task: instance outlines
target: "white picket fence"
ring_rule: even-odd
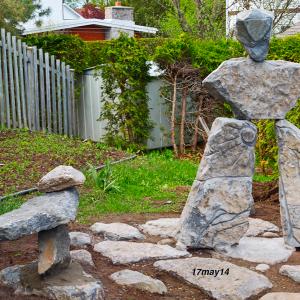
[[[23,42],[1,28],[0,57],[0,126],[10,128],[28,128],[34,131],[43,131],[51,133],[57,133],[72,136],[77,135],[74,90],[74,70],[71,70],[69,66],[40,49],[36,47],[29,47]]]

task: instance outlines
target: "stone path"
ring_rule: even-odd
[[[292,279],[293,280],[298,283],[300,283],[300,265],[284,265],[279,269],[280,274],[285,275]]]

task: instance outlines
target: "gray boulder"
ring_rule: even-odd
[[[266,58],[269,50],[269,43],[271,35],[273,19],[274,17],[271,12],[259,9],[253,9],[251,10],[243,11],[237,15],[236,28],[236,34],[237,38],[244,46],[246,50],[249,55],[254,61],[261,62]]]
[[[152,293],[163,294],[167,293],[167,288],[163,282],[161,281],[145,275],[139,272],[133,271],[127,269],[111,274],[110,278],[118,284],[136,288],[140,290],[145,291]]]
[[[75,188],[71,188],[71,189],[59,192],[50,193],[42,196],[32,198],[25,203],[20,208],[0,216],[0,240],[15,240],[27,235],[54,228],[60,225],[67,224],[71,221],[75,220],[79,202],[79,197]]]
[[[300,283],[300,265],[284,265],[280,268],[279,272],[282,276],[283,275],[287,276],[293,280],[298,283]]]
[[[103,235],[105,239],[110,240],[141,240],[145,238],[143,234],[141,234],[139,230],[136,228],[127,224],[123,223],[112,223],[108,224],[104,223],[95,223],[95,224],[90,227],[90,228],[93,232],[94,233],[98,234]]]
[[[203,157],[200,164],[198,172],[180,219],[180,230],[177,236],[178,242],[178,246],[183,245],[193,248],[209,248],[222,249],[228,246],[237,244],[242,237],[247,232],[249,224],[248,218],[253,205],[252,190],[252,178],[254,171],[254,146],[256,138],[256,128],[250,122],[224,118],[217,118],[213,124]]]
[[[71,246],[78,247],[84,247],[90,245],[92,243],[90,235],[86,233],[80,232],[70,232],[69,234],[71,242]]]
[[[59,191],[72,187],[83,185],[85,181],[85,177],[82,172],[79,171],[70,166],[58,166],[47,174],[39,181],[37,186],[39,191],[44,192],[50,192]]]
[[[272,288],[272,283],[264,276],[248,269],[243,267],[240,267],[231,263],[211,258],[207,258],[193,257],[193,258],[159,261],[154,263],[154,267],[160,270],[165,271],[175,276],[200,289],[214,299],[227,300],[238,300],[247,299],[256,295],[268,289]]]
[[[104,256],[110,258],[113,264],[122,264],[135,263],[141,261],[153,259],[164,259],[184,257],[191,256],[187,251],[180,251],[171,247],[167,245],[159,245],[148,243],[140,243],[121,241],[104,241],[99,243],[94,246],[94,251],[100,253]]]
[[[279,189],[279,193],[281,210],[281,214],[283,233],[286,243],[294,247],[300,247],[300,197],[299,199],[300,191],[300,129],[295,126],[286,120],[283,120],[276,123],[276,128],[279,147],[279,168],[280,172]]]
[[[89,265],[94,267],[95,265],[93,261],[91,253],[89,251],[82,249],[80,250],[74,250],[70,252],[71,257],[73,261],[76,261],[80,263],[81,264]]]
[[[58,273],[62,270],[67,268],[71,262],[70,249],[70,241],[68,229],[66,225],[61,225],[53,229],[39,232],[38,235],[39,250],[38,273],[41,274],[53,274]]]
[[[218,100],[229,103],[238,119],[284,119],[287,112],[291,110],[296,105],[297,101],[300,97],[300,85],[298,84],[300,80],[300,64],[284,61],[265,61],[261,63],[257,63],[250,59],[244,58],[235,58],[224,62],[203,81],[204,86],[212,96]]]
[[[279,228],[275,225],[272,223],[261,219],[255,218],[249,218],[249,227],[245,235],[246,236],[250,237],[252,236],[253,237],[267,234],[266,238],[267,237],[273,237],[275,236],[267,236],[270,234],[278,233],[279,232]],[[275,238],[279,236],[276,234]]]
[[[95,279],[90,275],[86,274],[78,263],[73,263],[59,274],[41,277],[37,272],[37,263],[24,266],[19,266],[21,265],[6,268],[0,272],[0,284],[4,286],[9,287],[15,290],[15,293],[19,295],[45,297],[46,299],[61,300],[104,300],[104,289],[101,281]]]

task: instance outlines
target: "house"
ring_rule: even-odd
[[[282,18],[275,31],[275,35],[276,34],[289,27],[291,20],[291,24],[296,24],[294,23],[300,22],[300,0],[293,0],[293,7],[286,9],[282,6],[287,2],[283,0],[281,4],[279,0],[279,4],[274,0],[274,6],[276,6],[275,11],[280,15],[283,11],[286,17]],[[246,1],[232,0],[226,0],[226,32],[227,36],[232,36],[235,28],[236,18],[237,14],[244,9]],[[259,1],[257,6],[253,4],[256,1],[249,1],[248,5],[250,9],[258,7],[258,6],[263,7],[264,1]]]
[[[107,40],[118,37],[123,32],[131,36],[139,35],[143,33],[155,34],[158,30],[156,28],[137,25],[133,19],[133,8],[122,6],[120,2],[116,2],[115,6],[105,8],[103,19],[90,17],[86,18],[83,14],[73,9],[61,0],[42,0],[41,3],[43,8],[50,8],[50,15],[37,19],[33,19],[22,25],[24,28],[23,35],[35,34],[49,32],[54,32],[66,34],[75,34],[80,36],[84,40],[88,41],[103,40]]]
[[[298,34],[300,34],[300,22],[297,22],[296,24],[292,26],[288,29],[282,33],[277,36],[279,37],[283,37],[290,36]]]

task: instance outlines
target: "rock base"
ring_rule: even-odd
[[[0,284],[15,290],[15,294],[20,295],[33,295],[50,299],[58,299],[71,300],[75,299],[96,300],[100,300],[104,299],[104,292],[102,284],[100,281],[85,273],[82,268],[78,263],[73,263],[59,274],[55,275],[43,276],[38,275],[38,262],[34,262],[25,266],[19,265],[6,268],[0,272]]]

